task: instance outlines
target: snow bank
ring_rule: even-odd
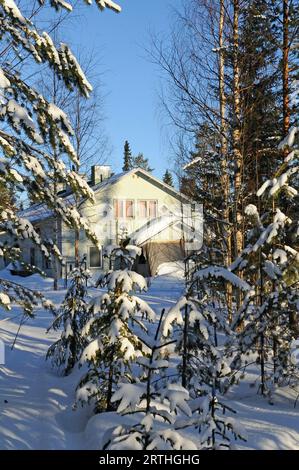
[[[173,262],[166,262],[159,265],[156,272],[156,276],[170,276],[179,279],[184,279],[184,273],[185,269],[184,262],[182,261],[177,261]]]
[[[39,274],[33,274],[29,276],[23,277],[11,274],[10,269],[14,269],[12,263],[11,263],[0,271],[0,278],[18,283],[27,288],[42,291],[52,289],[53,285],[53,279],[48,277],[44,277]]]

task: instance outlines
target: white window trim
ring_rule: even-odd
[[[156,218],[158,215],[158,200],[156,199],[138,199],[137,202],[138,217],[144,219],[144,217],[141,217],[139,213],[139,202],[145,202],[147,203],[146,212],[147,212],[146,219],[150,219],[149,208],[150,207],[149,203],[151,202],[155,202],[156,204],[156,213],[154,218]]]
[[[122,205],[122,211],[124,215],[125,216],[120,216],[116,217],[114,212],[114,218],[118,220],[131,220],[135,218],[136,218],[136,200],[131,198],[124,198],[126,199],[121,198],[117,199],[118,198],[114,198],[113,201],[113,212],[114,210],[114,202],[117,201],[117,202],[121,201]],[[133,216],[131,217],[127,217],[126,214],[126,203],[127,201],[131,201],[133,204],[132,203],[133,209]]]

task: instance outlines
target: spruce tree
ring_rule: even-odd
[[[135,422],[126,424],[122,424],[113,429],[108,431],[104,436],[103,441],[103,449],[116,450],[198,450],[196,442],[199,439],[191,439],[185,436],[184,431],[176,430],[175,423],[177,414],[182,413],[187,416],[191,416],[191,411],[188,405],[187,401],[189,397],[188,391],[178,384],[169,384],[162,388],[155,387],[151,378],[153,374],[159,371],[163,368],[167,367],[167,361],[145,359],[142,364],[145,371],[146,378],[145,382],[140,382],[132,384],[119,384],[119,388],[114,394],[112,398],[113,402],[119,403],[117,411],[122,417],[129,415],[137,416]]]
[[[120,425],[106,433],[103,440],[103,449],[158,450],[197,450],[195,442],[185,437],[183,433],[176,430],[177,415],[182,415],[188,418],[192,415],[191,410],[188,404],[189,394],[187,390],[178,383],[173,383],[167,376],[169,361],[165,359],[165,348],[174,341],[164,342],[161,337],[161,328],[164,311],[162,311],[159,323],[154,337],[146,336],[143,340],[148,348],[148,354],[144,357],[137,357],[135,361],[141,370],[138,377],[131,383],[120,382],[112,398],[113,402],[117,403],[117,413],[124,418],[127,414],[136,418],[134,422]]]
[[[164,174],[163,178],[163,182],[173,187],[174,186],[173,182],[173,178],[172,175],[168,169],[167,169]]]
[[[132,167],[135,168],[140,168],[148,172],[152,172],[153,170],[154,169],[150,167],[149,164],[148,158],[144,157],[145,156],[141,153],[138,154],[138,155],[132,158]]]
[[[123,168],[122,168],[124,172],[127,171],[131,170],[133,168],[132,163],[132,155],[129,142],[126,139],[124,146],[124,155],[123,164]]]
[[[274,387],[292,380],[291,344],[299,337],[298,296],[299,286],[298,213],[298,146],[296,142],[297,128],[293,127],[289,134],[279,146],[281,150],[287,153],[284,162],[276,173],[274,178],[265,181],[257,193],[260,210],[252,204],[246,207],[246,213],[251,222],[251,229],[248,234],[248,242],[243,252],[231,267],[242,271],[244,276],[252,282],[252,289],[246,297],[235,320],[235,327],[243,326],[237,335],[238,353],[235,358],[235,367],[239,368],[242,364],[246,366],[248,354],[253,353],[260,368],[259,391],[264,395],[270,396]]]
[[[275,165],[281,157],[280,153],[277,148],[281,135],[278,124],[281,114],[281,109],[279,99],[279,67],[277,49],[278,35],[277,18],[273,17],[273,4],[277,3],[270,0],[253,0],[242,6],[242,15],[240,19],[240,37],[239,46],[241,101],[242,129],[242,142],[244,158],[244,187],[246,187],[246,195],[251,194],[251,202],[256,203],[255,195],[260,186],[275,169]]]
[[[131,382],[134,377],[131,366],[133,360],[147,352],[147,347],[140,338],[147,332],[147,327],[141,319],[140,315],[152,322],[155,318],[155,313],[146,302],[136,296],[134,292],[147,290],[147,282],[142,276],[131,270],[136,254],[140,251],[135,247],[122,245],[109,248],[107,255],[113,258],[114,265],[117,269],[101,276],[97,284],[98,286],[107,288],[106,292],[95,298],[91,301],[92,316],[83,328],[81,333],[88,343],[82,354],[80,363],[88,363],[89,370],[82,378],[77,388],[76,401],[83,403],[91,400],[97,412],[105,410],[110,411],[113,407],[112,396],[117,387],[118,382],[122,379]]]
[[[220,153],[218,135],[211,128],[208,124],[201,125],[196,137],[194,149],[190,153],[188,157],[188,161],[184,166],[184,174],[180,183],[180,190],[194,201],[202,204],[205,223],[204,226],[204,245],[200,255],[204,258],[207,258],[207,263],[221,263],[223,266],[225,262],[225,256],[227,251],[226,240],[222,239],[227,226],[218,221],[223,219],[223,209],[222,170],[221,163],[222,157]]]
[[[70,285],[68,289],[64,300],[60,307],[59,311],[50,329],[59,330],[62,325],[63,328],[60,339],[53,344],[49,349],[47,353],[47,359],[51,359],[53,365],[57,367],[64,375],[68,375],[72,370],[80,358],[83,350],[86,345],[86,339],[81,334],[81,330],[89,318],[90,314],[90,308],[87,287],[88,280],[90,277],[90,272],[85,267],[85,259],[83,259],[77,267],[70,272]]]
[[[233,439],[245,439],[245,433],[231,416],[224,416],[225,412],[236,413],[225,404],[222,397],[235,382],[235,374],[230,365],[231,359],[222,344],[229,340],[232,333],[228,323],[229,312],[226,303],[224,284],[229,282],[236,289],[246,292],[250,291],[250,286],[244,281],[224,267],[216,266],[198,267],[195,263],[190,270],[186,284],[186,294],[165,314],[162,326],[162,336],[165,342],[165,346],[170,345],[169,355],[176,353],[175,363],[182,386],[188,390],[190,395],[189,405],[192,411],[191,419],[176,420],[175,429],[194,427],[198,436],[200,449],[216,449],[231,448]]]

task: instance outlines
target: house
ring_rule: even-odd
[[[109,166],[95,166],[91,167],[91,179],[89,183],[95,194],[95,203],[83,199],[80,204],[80,214],[86,218],[99,239],[102,249],[95,247],[82,230],[79,235],[79,252],[81,257],[85,255],[88,268],[93,271],[99,271],[108,269],[108,260],[102,255],[105,246],[118,243],[121,239],[130,238],[130,243],[142,247],[142,255],[138,258],[135,268],[142,273],[148,275],[154,275],[158,265],[164,262],[183,259],[186,251],[194,250],[196,244],[200,243],[201,235],[200,229],[202,220],[200,213],[194,210],[195,206],[189,199],[151,174],[139,168],[119,174],[112,174]],[[66,226],[63,222],[54,223],[53,213],[42,204],[36,204],[21,213],[22,217],[28,219],[43,238],[53,238],[55,225],[56,225],[58,245],[64,260],[64,265],[61,269],[61,277],[74,266],[75,258],[75,231]],[[53,273],[51,262],[28,240],[18,241],[23,253],[23,260],[44,270],[51,277]],[[58,194],[67,200],[71,201],[71,194],[68,189],[64,189]]]

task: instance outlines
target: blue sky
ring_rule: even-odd
[[[127,139],[130,143],[133,154],[141,152],[150,159],[151,166],[155,168],[154,174],[161,177],[166,169],[171,167],[171,157],[162,118],[159,106],[158,91],[161,75],[157,66],[150,62],[144,49],[149,45],[150,30],[167,35],[172,22],[173,8],[179,6],[181,0],[118,0],[123,10],[119,15],[109,10],[100,13],[95,6],[84,8],[84,16],[78,21],[73,22],[72,29],[68,28],[67,34],[75,49],[85,52],[94,50],[100,59],[99,71],[104,73],[102,80],[105,86],[105,115],[107,119],[105,125],[114,150],[110,159],[115,171],[121,170],[124,141]]]

